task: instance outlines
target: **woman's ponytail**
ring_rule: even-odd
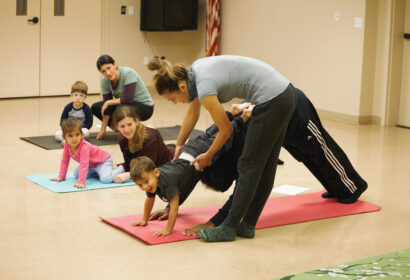
[[[182,64],[176,64],[174,67],[171,62],[165,59],[163,59],[156,57],[149,61],[147,68],[152,71],[157,71],[153,78],[153,85],[157,91],[160,95],[166,91],[171,92],[179,90],[179,81],[186,81],[187,77],[186,66]]]

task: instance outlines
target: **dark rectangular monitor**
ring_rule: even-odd
[[[193,30],[197,30],[198,6],[198,0],[141,0],[141,13],[140,30],[145,31],[172,31]]]

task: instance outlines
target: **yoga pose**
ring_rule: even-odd
[[[327,198],[336,197],[339,203],[348,204],[356,202],[360,196],[367,188],[367,184],[355,170],[344,152],[322,126],[321,122],[314,106],[301,90],[295,88],[297,96],[297,105],[290,121],[287,129],[283,146],[295,159],[303,163],[321,183],[327,192],[323,193],[322,197]],[[242,146],[246,132],[246,128],[240,133],[235,133],[234,143],[237,145],[232,145],[230,152],[223,155],[209,168],[205,169],[200,179],[205,183],[214,189],[223,191],[233,183],[237,175],[232,167],[236,166],[238,158],[242,151]],[[185,230],[184,234],[191,235],[195,235],[198,230],[218,226],[227,216],[232,203],[233,195],[231,195],[229,199],[216,215],[212,217],[209,221],[203,224],[195,225]],[[156,211],[148,218],[151,220],[155,219],[164,220],[168,218],[168,208]],[[254,235],[254,231],[249,231],[242,237],[252,238]]]
[[[139,119],[133,107],[129,106],[122,106],[117,108],[113,116],[113,125],[118,131],[118,142],[124,157],[124,161],[123,165],[125,172],[115,176],[114,182],[120,183],[130,178],[130,163],[132,159],[141,156],[147,156],[153,161],[156,166],[162,165],[172,160],[175,151],[174,147],[167,146],[163,141],[163,139],[158,130],[154,128],[146,127]]]
[[[81,123],[82,128],[82,133],[84,138],[89,138],[89,130],[92,126],[93,122],[93,115],[89,106],[84,102],[87,95],[88,87],[86,83],[82,81],[77,81],[72,85],[71,92],[71,97],[73,102],[71,102],[65,106],[60,119],[60,128],[64,119],[72,118],[79,119]],[[63,142],[64,140],[62,136],[62,130],[58,130],[55,135],[55,139],[58,141]]]
[[[244,134],[246,131],[246,122],[250,115],[250,110],[244,113],[241,117],[233,118],[231,113],[227,112],[228,116],[232,121],[231,122],[234,132],[231,137],[225,144],[221,150],[212,158],[217,161],[202,172],[198,171],[194,166],[189,164],[195,157],[204,152],[211,146],[218,132],[217,126],[213,125],[195,139],[191,139],[184,147],[178,159],[157,167],[152,160],[145,156],[137,157],[131,161],[131,177],[137,186],[147,193],[147,197],[144,206],[144,212],[142,220],[131,224],[134,226],[145,226],[151,220],[150,215],[157,195],[163,200],[169,203],[166,210],[168,221],[166,228],[156,233],[157,236],[165,236],[172,232],[177,216],[179,205],[183,203],[192,191],[200,179],[204,179],[203,182],[220,191],[224,191],[231,186],[233,178],[237,177],[236,174],[236,166],[231,162],[237,162],[238,158],[234,158],[235,154],[239,157],[240,153],[235,152],[243,146]],[[225,166],[224,171],[233,175],[229,176],[220,177],[219,172],[215,172],[216,177],[212,175],[216,169],[221,169],[218,158],[223,159]],[[250,104],[241,105],[242,109],[249,106]],[[236,141],[241,141],[241,143],[236,143]]]
[[[108,55],[101,55],[97,61],[97,67],[98,69],[104,77],[101,82],[103,101],[97,102],[92,105],[91,110],[96,117],[102,121],[101,128],[96,138],[99,139],[105,136],[107,125],[114,129],[111,116],[119,104],[127,104],[133,106],[140,120],[144,121],[148,119],[152,116],[154,108],[154,104],[150,95],[144,83],[138,74],[132,68],[118,66],[112,57]]]
[[[195,158],[191,164],[198,162],[200,170],[210,165],[213,157],[229,138],[232,132],[232,128],[221,104],[227,102],[236,97],[250,100],[255,106],[249,125],[242,155],[238,163],[238,177],[232,205],[228,215],[222,224],[215,228],[198,231],[199,236],[206,241],[235,241],[236,234],[241,235],[243,231],[253,230],[272,189],[275,175],[280,148],[283,142],[287,126],[296,104],[295,91],[289,81],[272,67],[261,61],[252,58],[236,56],[224,56],[219,56],[203,58],[196,61],[188,68],[179,64],[174,66],[166,60],[154,59],[148,65],[149,69],[158,71],[153,80],[157,92],[165,98],[175,103],[189,103],[189,107],[183,121],[181,130],[177,140],[176,155],[178,155],[189,134],[197,123],[202,104],[208,111],[220,131],[208,151]]]
[[[108,152],[103,150],[98,147],[91,144],[83,139],[80,120],[74,119],[68,119],[63,121],[62,125],[63,137],[65,141],[64,146],[63,155],[60,167],[60,171],[57,178],[51,178],[50,180],[59,182],[65,180],[70,158],[72,158],[81,164],[73,171],[74,175],[78,180],[74,187],[81,189],[86,187],[85,183],[87,178],[93,176],[97,176],[102,183],[111,183],[116,175],[124,172],[124,168],[120,165],[114,169],[112,158]]]
[[[319,117],[314,106],[301,90],[295,88],[297,96],[297,105],[288,126],[283,144],[283,146],[295,159],[303,163],[319,181],[327,191],[321,195],[325,198],[337,198],[339,203],[348,204],[356,202],[360,196],[367,188],[367,184],[356,171],[343,151],[323,127]],[[190,235],[196,235],[197,231],[208,228],[212,228],[221,224],[228,214],[233,200],[233,195],[231,195],[223,207],[207,223],[195,225],[185,230],[185,234]],[[166,220],[167,216],[166,209],[153,213],[152,219],[159,217]],[[218,176],[222,179],[225,175],[226,184],[229,184],[229,180],[235,180],[224,170],[220,170]],[[242,231],[242,237],[250,238],[254,238],[254,230]],[[220,162],[222,167],[227,165],[227,163]]]
[[[314,106],[301,90],[296,89],[297,97],[297,105],[286,132],[283,147],[297,160],[303,163],[319,181],[328,192],[321,195],[325,198],[336,197],[340,203],[347,204],[354,203],[367,188],[367,183],[361,177],[354,168],[344,152],[325,129],[322,124]]]

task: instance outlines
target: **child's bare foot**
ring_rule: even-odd
[[[251,105],[244,109],[244,110],[241,116],[245,123],[250,117],[251,117],[253,108],[255,107],[255,105]]]
[[[252,104],[249,102],[245,102],[247,103],[236,104],[232,104],[230,112],[231,112],[231,114],[235,116],[236,115],[240,113],[246,108],[247,108]]]
[[[185,230],[183,233],[185,235],[191,236],[195,236],[198,234],[196,233],[199,229],[200,230],[208,228],[212,228],[216,226],[211,222],[209,221],[206,223],[202,224],[198,224],[186,229]]]

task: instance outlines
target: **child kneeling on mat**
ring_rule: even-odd
[[[60,171],[57,178],[51,178],[50,180],[59,182],[65,180],[70,158],[72,158],[81,164],[73,171],[74,175],[78,180],[74,187],[81,189],[86,187],[85,184],[86,178],[94,176],[98,176],[99,180],[103,183],[111,183],[116,175],[124,172],[124,168],[121,165],[115,168],[110,153],[84,140],[81,128],[81,122],[77,119],[67,119],[62,122],[62,134],[65,141],[64,145],[63,156],[60,167]]]

